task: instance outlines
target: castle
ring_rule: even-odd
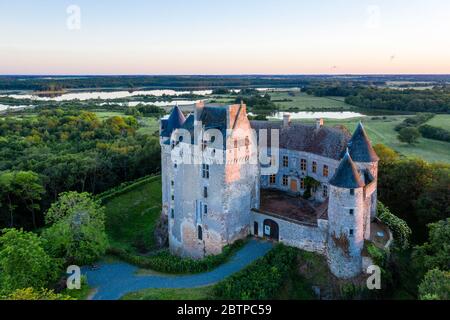
[[[160,139],[162,151],[162,193],[163,213],[168,218],[169,242],[170,250],[177,255],[197,258],[220,253],[223,247],[249,235],[253,235],[325,255],[332,273],[340,278],[355,277],[363,271],[363,249],[365,241],[372,239],[371,226],[374,222],[376,214],[378,160],[361,122],[352,136],[345,128],[324,126],[323,120],[319,119],[315,125],[291,123],[289,115],[285,115],[282,121],[249,121],[245,104],[227,105],[206,105],[198,102],[193,113],[186,118],[178,107],[174,108],[169,117],[161,118]],[[264,143],[268,161],[260,161]],[[262,131],[268,133],[265,139],[254,134]]]

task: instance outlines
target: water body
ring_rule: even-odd
[[[13,106],[0,104],[0,112],[3,111],[10,109],[12,110],[13,109],[23,109],[28,108],[33,106],[19,105],[17,105]]]
[[[341,112],[278,112],[273,115],[267,118],[283,120],[284,114],[290,114],[292,120],[299,119],[316,119],[320,118],[329,119],[348,119],[362,117],[366,117],[363,114],[355,112],[347,111]]]
[[[34,94],[17,94],[3,95],[3,97],[8,97],[18,99],[30,99],[40,101],[68,101],[77,99],[82,101],[84,100],[97,99],[101,99],[105,100],[114,99],[126,98],[136,96],[154,96],[159,97],[164,95],[171,96],[179,96],[185,94],[206,95],[212,94],[212,90],[185,91],[165,90],[148,90],[144,91],[135,91],[131,92],[127,91],[114,91],[110,92],[106,91],[88,92],[78,92],[66,93],[55,97],[51,97],[41,96]]]

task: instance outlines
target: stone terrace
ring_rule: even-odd
[[[302,223],[310,225],[317,225],[317,220],[320,216],[321,219],[327,219],[326,215],[327,203],[316,206],[310,201],[306,200],[299,196],[293,196],[287,193],[281,191],[269,189],[260,189],[260,207],[259,211],[286,220],[293,220],[299,223]]]

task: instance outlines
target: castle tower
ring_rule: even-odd
[[[162,187],[162,209],[163,213],[167,216],[169,211],[170,205],[171,178],[173,175],[171,156],[171,150],[170,139],[173,131],[179,128],[184,124],[186,120],[183,114],[178,106],[175,106],[167,119],[161,119],[160,124],[160,134],[161,156],[161,165]]]
[[[194,113],[186,119],[175,109],[163,125],[165,129],[161,130],[162,150],[163,202],[163,207],[167,207],[168,214],[169,246],[172,253],[185,257],[198,258],[213,254],[219,254],[226,245],[247,236],[250,231],[251,209],[257,207],[259,200],[259,168],[257,163],[248,163],[252,155],[256,156],[250,123],[247,117],[245,104],[228,105],[211,105],[197,104]],[[171,159],[171,153],[176,154],[189,149],[198,151],[196,161],[187,162]],[[180,140],[176,135],[171,140],[169,132],[179,128],[191,133],[191,139]]]
[[[340,278],[350,278],[356,276],[361,273],[362,267],[362,261],[361,252],[364,244],[365,234],[365,221],[364,190],[365,184],[357,167],[347,150],[335,174],[329,182],[330,186],[328,214],[329,223],[328,246],[328,260],[331,272],[336,276]]]
[[[366,184],[372,182],[369,188],[366,189],[365,198],[365,205],[368,212],[365,223],[370,225],[371,220],[376,217],[377,197],[377,188],[378,166],[379,159],[365,131],[363,124],[360,121],[348,145],[350,151],[350,155],[360,171],[363,172]],[[366,230],[366,239],[370,238],[370,233]]]

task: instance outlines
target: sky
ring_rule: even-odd
[[[450,1],[446,0],[247,0],[163,0],[0,0],[0,74],[187,74],[435,74],[450,74]]]

